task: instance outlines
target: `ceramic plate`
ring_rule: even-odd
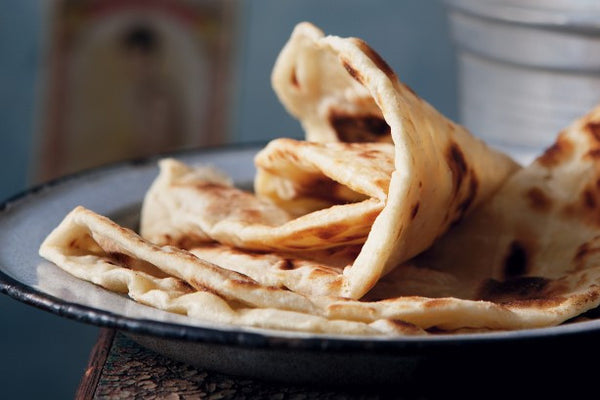
[[[518,368],[535,366],[536,372],[547,368],[549,356],[553,362],[578,364],[568,358],[589,348],[589,343],[600,339],[600,320],[590,320],[548,328],[519,331],[397,338],[381,338],[309,334],[208,324],[139,304],[129,299],[73,277],[38,256],[39,244],[72,208],[82,205],[123,225],[136,229],[143,196],[158,173],[157,157],[143,160],[110,165],[57,180],[31,189],[5,202],[0,209],[0,291],[18,300],[67,318],[90,324],[118,329],[142,345],[165,355],[197,366],[222,372],[266,379],[299,382],[352,384],[415,383],[433,375],[447,380],[456,375],[487,373],[510,363],[512,375]],[[212,165],[228,173],[238,186],[250,187],[254,176],[253,156],[261,146],[236,146],[171,154],[185,163]],[[530,364],[514,363],[515,357],[525,359]]]

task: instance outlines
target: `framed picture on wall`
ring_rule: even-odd
[[[40,181],[109,162],[146,156],[178,149],[220,144],[228,140],[230,103],[232,96],[232,63],[234,55],[238,4],[231,0],[54,0],[48,7],[47,41],[40,102],[40,115],[36,137],[36,154],[32,180]]]

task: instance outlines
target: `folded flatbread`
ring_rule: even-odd
[[[302,122],[308,141],[276,139],[256,156],[255,196],[230,187],[180,183],[189,180],[180,167],[166,166],[146,197],[142,218],[141,235],[157,243],[168,244],[207,238],[248,250],[303,251],[361,244],[362,249],[343,272],[343,278],[337,295],[358,299],[374,286],[380,277],[398,265],[423,251],[480,203],[490,197],[519,166],[507,156],[490,148],[459,125],[447,119],[400,82],[389,66],[367,45],[359,39],[326,36],[311,24],[303,23],[297,26],[278,59],[273,72],[274,85],[285,104]],[[342,125],[368,129],[373,126],[385,127],[378,139],[385,143],[343,143],[339,141],[363,142],[372,140],[375,136],[337,135],[330,134]],[[378,123],[362,123],[366,119],[378,118]],[[337,121],[343,113],[344,124]],[[280,82],[285,75],[287,84]]]
[[[107,219],[81,207],[74,209],[41,245],[40,254],[75,276],[128,295],[144,304],[214,322],[279,329],[363,335],[403,335],[491,330],[508,330],[554,326],[577,317],[600,304],[600,160],[600,111],[599,107],[560,133],[556,143],[530,165],[511,176],[495,195],[452,229],[431,248],[388,274],[360,301],[309,292],[315,276],[324,276],[332,282],[338,280],[344,260],[352,257],[350,246],[310,253],[254,252],[215,242],[207,242],[188,251],[169,246],[158,246]],[[195,169],[195,180],[213,174]],[[327,257],[340,263],[336,267]]]
[[[182,247],[185,242],[212,240],[250,250],[316,250],[364,242],[376,217],[384,207],[389,178],[393,169],[393,147],[388,144],[366,144],[362,146],[342,143],[322,144],[280,139],[271,143],[259,156],[272,161],[272,166],[282,173],[286,171],[295,178],[293,190],[305,190],[306,196],[301,208],[316,207],[308,200],[320,195],[327,199],[321,201],[331,207],[317,208],[312,213],[299,215],[281,207],[269,199],[261,198],[233,186],[206,168],[195,169],[173,159],[160,160],[160,173],[146,195],[142,210],[140,231],[143,237],[160,244],[176,244]],[[347,156],[358,162],[354,166],[343,167]]]
[[[145,240],[132,231],[120,226],[109,219],[82,207],[75,207],[40,245],[40,255],[74,276],[96,284],[114,292],[126,294],[138,302],[160,309],[185,315],[208,322],[275,329],[356,335],[380,335],[419,334],[425,332],[414,325],[386,319],[368,322],[329,318],[325,317],[325,311],[306,297],[278,287],[262,285],[247,276],[220,267],[198,258],[184,250],[168,246],[160,247]]]
[[[294,33],[312,53],[318,69],[337,61],[343,67],[328,77],[348,82],[346,101],[364,88],[375,102],[390,130],[391,142],[346,143],[329,139],[306,141],[276,139],[257,155],[256,195],[233,186],[228,178],[207,167],[193,168],[170,158],[160,161],[160,172],[144,199],[140,235],[82,207],[75,208],[43,242],[39,254],[74,275],[154,307],[218,323],[300,331],[366,335],[400,335],[491,330],[508,330],[553,326],[571,320],[600,305],[600,106],[562,131],[554,144],[528,167],[520,169],[508,158],[495,152],[446,119],[378,67],[377,58],[356,39],[324,38],[310,25],[301,24]],[[311,57],[307,58],[291,80],[303,88]],[[389,265],[398,266],[384,275]]]
[[[493,198],[484,204],[425,253],[413,260],[413,264],[450,276],[465,297],[492,301],[510,307],[519,304],[527,311],[559,316],[567,315],[574,316],[600,303],[600,105],[563,130],[552,145],[530,165],[513,175]],[[396,295],[392,289],[375,295],[387,297]]]
[[[455,226],[431,248],[387,274],[360,302],[316,293],[309,296],[327,318],[361,321],[398,320],[431,331],[486,330],[507,330],[554,326],[579,316],[600,304],[600,178],[600,106],[560,133],[555,143],[532,164],[511,176],[495,195],[460,223]],[[189,250],[200,258],[251,277],[261,284],[287,287],[301,293],[310,293],[314,280],[328,281],[332,287],[338,281],[341,264],[353,255],[342,252],[328,254],[335,260],[343,260],[337,266],[327,261],[327,254],[313,255],[311,260],[285,253],[254,253],[214,243],[196,247]]]

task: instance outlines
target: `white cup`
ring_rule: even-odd
[[[474,133],[494,146],[513,153],[520,161],[527,163],[552,143],[559,131],[600,103],[600,1],[595,0],[445,0],[452,37],[457,47],[459,106],[461,122]]]

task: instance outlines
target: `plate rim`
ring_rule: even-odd
[[[37,289],[10,276],[0,269],[0,293],[7,295],[13,299],[64,318],[87,324],[166,339],[257,348],[289,349],[313,351],[369,351],[376,352],[385,351],[420,352],[430,350],[437,351],[470,345],[475,346],[518,341],[527,343],[544,339],[555,339],[573,335],[600,332],[600,319],[548,327],[524,329],[520,330],[424,336],[386,336],[380,337],[316,334],[258,328],[256,332],[245,327],[233,326],[229,329],[129,317],[109,311],[65,300]],[[0,203],[0,219],[9,210],[19,206],[22,201],[43,191],[54,189],[74,180],[81,179],[91,174],[99,174],[134,166],[147,165],[165,157],[201,156],[208,153],[231,152],[259,149],[265,145],[263,141],[209,146],[200,148],[188,148],[109,163],[89,168],[34,185],[11,196]]]

